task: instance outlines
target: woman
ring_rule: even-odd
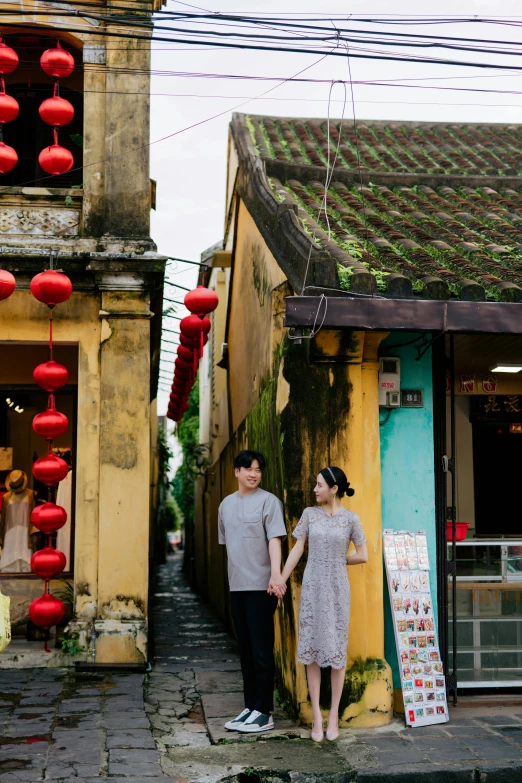
[[[339,467],[329,467],[320,471],[314,491],[318,506],[306,508],[292,535],[296,540],[281,575],[285,583],[303,555],[305,539],[309,538],[309,553],[302,584],[299,627],[298,661],[307,665],[307,677],[313,712],[312,739],[317,742],[323,740],[323,722],[319,701],[322,668],[331,666],[331,682],[332,700],[326,735],[329,741],[338,739],[338,712],[345,676],[350,604],[350,588],[345,567],[368,562],[366,541],[359,517],[341,506],[341,497],[354,495],[344,472]],[[355,554],[346,556],[351,541],[357,549]]]

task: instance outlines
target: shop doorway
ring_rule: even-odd
[[[28,610],[31,601],[42,593],[42,581],[31,572],[30,561],[33,552],[47,545],[46,538],[29,523],[31,508],[48,500],[47,488],[35,480],[32,474],[33,462],[47,453],[48,443],[33,432],[32,423],[34,416],[47,408],[48,394],[35,383],[32,376],[34,368],[48,358],[48,344],[0,343],[0,509],[2,516],[3,547],[0,552],[0,590],[11,598],[11,617],[13,637],[24,638],[29,641],[40,641],[41,635],[29,621]],[[54,537],[54,545],[65,553],[67,563],[64,573],[50,588],[69,604],[73,590],[68,586],[73,577],[74,561],[77,401],[78,349],[76,345],[54,344],[54,359],[65,365],[69,372],[69,383],[56,392],[56,408],[67,416],[69,423],[68,431],[54,442],[54,452],[69,464],[69,474],[58,486],[57,503],[66,508],[68,519],[66,524]],[[14,474],[21,475],[19,496],[21,502],[14,504],[12,495],[6,495],[12,487],[10,483]],[[7,542],[6,530],[11,530],[11,544]],[[14,527],[19,535],[13,536]]]
[[[438,411],[444,424],[439,428],[438,451],[436,458],[439,487],[437,498],[439,576],[440,634],[449,686],[456,693],[457,688],[522,687],[522,528],[519,509],[520,470],[522,465],[522,372],[502,372],[495,367],[522,364],[522,337],[487,335],[449,336],[433,372],[445,372],[445,402]],[[454,543],[447,525],[453,521],[464,524],[463,538]]]

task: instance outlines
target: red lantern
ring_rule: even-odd
[[[175,377],[172,388],[174,391],[178,391],[182,393],[184,393],[186,389],[187,385],[187,381],[178,377]]]
[[[29,616],[33,623],[45,629],[48,629],[57,624],[62,620],[65,613],[65,608],[62,601],[49,593],[45,593],[40,598],[33,600],[29,608]]]
[[[19,104],[12,96],[8,95],[4,92],[0,92],[0,123],[7,123],[17,118],[19,111]]]
[[[52,454],[47,454],[46,456],[37,460],[33,464],[32,471],[35,478],[47,486],[53,486],[57,484],[67,476],[68,472],[68,465],[64,460]]]
[[[0,173],[3,174],[7,173],[12,170],[18,161],[18,156],[15,150],[11,147],[0,141]]]
[[[0,37],[0,74],[5,75],[11,73],[17,68],[19,61],[18,55],[16,53],[13,49],[2,42]]]
[[[64,508],[53,503],[47,502],[34,508],[31,514],[31,523],[46,535],[50,535],[62,528],[67,523],[67,513]]]
[[[199,339],[201,334],[207,335],[209,333],[211,326],[210,320],[207,318],[200,318],[196,315],[190,315],[182,319],[180,323],[180,330],[183,335],[191,339]]]
[[[13,292],[15,288],[16,282],[14,277],[11,273],[6,270],[0,269],[0,301],[9,298]]]
[[[72,285],[70,279],[65,275],[55,270],[50,269],[36,275],[32,280],[30,286],[31,292],[37,300],[52,307],[65,301],[71,296],[72,290]]]
[[[64,365],[60,364],[53,360],[37,365],[33,373],[33,377],[36,383],[49,392],[53,392],[62,387],[68,382],[68,370]]]
[[[200,285],[195,289],[187,293],[184,298],[185,307],[192,313],[199,315],[205,315],[215,310],[219,302],[217,294],[212,290]]]
[[[35,433],[49,441],[51,441],[63,435],[67,431],[68,425],[68,419],[64,414],[56,410],[54,406],[54,398],[51,396],[50,404],[47,410],[40,413],[35,416],[32,423],[33,429]]]
[[[181,345],[177,349],[177,354],[181,359],[187,363],[192,363],[194,355],[194,351]]]
[[[66,125],[71,122],[74,116],[74,108],[70,102],[58,96],[54,96],[43,101],[39,108],[39,113],[43,121],[50,125],[57,127],[61,127]],[[1,102],[0,104],[0,112],[1,110]]]
[[[61,175],[67,173],[72,167],[74,163],[74,159],[72,153],[67,149],[57,144],[53,144],[45,148],[40,153],[38,160],[41,167],[46,173],[53,175]]]
[[[66,78],[73,72],[75,65],[74,59],[72,55],[61,47],[60,42],[57,42],[57,46],[46,50],[42,55],[40,59],[40,63],[42,68],[46,74],[54,78]]]
[[[35,574],[45,580],[53,579],[64,571],[66,564],[66,557],[64,553],[51,547],[46,547],[34,553],[31,559],[31,569]]]
[[[189,338],[182,334],[180,336],[180,344],[187,348],[192,349],[199,349],[200,345],[200,339],[193,339]],[[203,342],[205,346],[208,342],[208,336],[204,334],[204,338]]]

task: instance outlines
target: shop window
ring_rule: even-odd
[[[32,463],[47,453],[47,443],[32,430],[32,420],[36,414],[47,408],[48,394],[33,383],[32,374],[34,367],[47,359],[47,345],[7,345],[3,344],[0,349],[2,359],[0,370],[0,492],[6,531],[19,528],[8,538],[4,531],[4,545],[0,554],[0,578],[39,579],[30,572],[30,558],[33,552],[47,545],[43,535],[31,527],[29,515],[33,503],[40,504],[48,499],[47,488],[32,477]],[[68,417],[69,427],[65,435],[55,441],[55,453],[65,459],[70,467],[69,475],[59,484],[57,502],[67,509],[68,522],[55,536],[55,546],[67,556],[66,576],[72,574],[74,559],[74,508],[76,465],[77,369],[77,347],[57,344],[54,351],[54,358],[69,369],[69,384],[56,393],[56,407]],[[18,478],[22,474],[22,485],[33,492],[21,492],[22,497],[16,506],[6,506],[4,498],[14,474]]]
[[[60,96],[68,100],[74,107],[75,115],[71,123],[59,130],[59,144],[70,150],[74,158],[73,170],[61,176],[50,177],[38,164],[38,156],[45,147],[53,143],[53,128],[41,120],[38,109],[41,103],[53,94],[54,80],[43,72],[40,65],[40,58],[45,49],[55,46],[56,37],[37,35],[10,35],[4,39],[18,54],[20,63],[18,68],[6,77],[6,91],[18,101],[20,109],[18,117],[4,126],[4,142],[14,148],[18,155],[18,162],[11,172],[0,176],[0,185],[57,188],[68,188],[81,186],[83,179],[83,76],[82,53],[64,41],[60,41],[61,46],[72,54],[76,63],[75,71],[68,77],[60,82]]]

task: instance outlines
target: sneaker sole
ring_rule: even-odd
[[[238,731],[240,727],[243,724],[233,725],[229,724],[225,724],[224,727],[226,730],[231,731]]]
[[[260,733],[266,731],[275,729],[275,725],[274,724],[262,727],[256,727],[255,729],[241,728],[237,730],[241,732],[242,733]]]

